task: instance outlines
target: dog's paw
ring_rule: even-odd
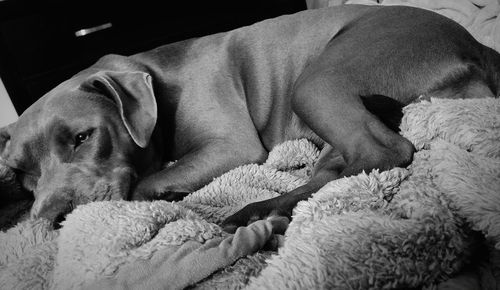
[[[272,199],[262,201],[253,203],[247,205],[242,209],[225,219],[221,225],[224,230],[229,233],[234,233],[238,227],[246,226],[258,220],[268,219],[272,219],[276,217],[284,217],[290,220],[291,218],[291,209],[286,209],[282,207],[277,206],[277,203]],[[282,234],[286,229],[286,227],[279,231],[275,233]]]

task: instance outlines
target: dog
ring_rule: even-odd
[[[48,92],[23,113],[18,120],[0,130],[1,161],[14,169],[23,186],[34,193],[35,201],[31,210],[31,217],[42,217],[55,221],[78,205],[98,200],[130,199],[135,200],[177,200],[200,188],[217,176],[240,165],[263,162],[274,146],[287,140],[307,137],[322,149],[310,181],[303,186],[273,199],[249,204],[221,223],[226,231],[233,232],[239,227],[271,215],[289,216],[297,202],[305,199],[329,181],[378,168],[382,170],[406,166],[411,163],[415,149],[409,141],[398,134],[398,123],[402,117],[401,108],[423,97],[455,98],[498,97],[500,82],[500,54],[479,43],[462,27],[448,18],[422,9],[399,6],[380,6],[346,5],[337,7],[305,11],[268,20],[227,32],[181,41],[130,56],[108,55]],[[162,167],[165,162],[174,160],[173,166]]]

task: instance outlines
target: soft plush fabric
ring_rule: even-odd
[[[408,171],[398,168],[382,173],[375,172],[329,183],[324,187],[309,201],[300,203],[295,210],[295,216],[287,232],[285,245],[258,277],[252,280],[251,288],[258,289],[326,289],[335,288],[374,289],[422,286],[422,282],[427,285],[441,280],[456,272],[466,260],[473,239],[467,229],[467,224],[484,233],[500,249],[498,236],[500,211],[500,156],[499,152],[500,136],[500,103],[498,99],[478,100],[436,100],[408,106],[402,126],[403,134],[420,149]]]
[[[135,287],[142,289],[178,289],[194,283],[197,289],[328,289],[337,288],[372,289],[425,286],[446,288],[446,284],[437,284],[454,277],[473,260],[472,270],[480,263],[474,260],[479,237],[485,237],[490,248],[489,257],[498,257],[500,246],[500,150],[500,100],[488,98],[469,100],[430,100],[407,106],[401,127],[402,133],[419,149],[409,169],[397,168],[383,172],[374,171],[330,182],[308,200],[298,203],[284,240],[272,235],[271,221],[263,221],[242,229],[235,236],[223,234],[216,224],[248,202],[265,199],[284,193],[306,182],[320,151],[308,140],[295,140],[277,146],[263,165],[252,164],[233,169],[178,203],[109,201],[92,203],[78,207],[68,217],[59,231],[53,231],[44,220],[26,220],[8,231],[0,233],[0,289],[66,289],[86,287],[92,289]],[[498,268],[491,264],[481,264],[482,272],[469,272],[473,286],[489,283],[497,286]],[[282,244],[278,252],[265,251],[265,243]],[[456,276],[466,280],[470,276]]]
[[[52,278],[57,247],[57,242],[58,232],[52,230],[52,226],[46,220],[29,220],[22,222],[5,232],[0,232],[0,289],[49,289],[50,282]]]

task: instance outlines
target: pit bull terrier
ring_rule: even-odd
[[[270,215],[290,215],[297,202],[306,199],[328,181],[377,168],[384,170],[411,163],[414,149],[411,143],[397,133],[397,123],[401,117],[401,108],[423,96],[450,98],[497,97],[500,81],[500,54],[478,43],[461,25],[435,13],[416,8],[349,5],[325,9],[304,11],[293,15],[283,16],[231,31],[170,44],[131,56],[108,55],[50,91],[23,113],[18,120],[0,131],[0,150],[3,162],[16,170],[23,185],[34,193],[35,199],[30,215],[55,220],[77,205],[97,200],[126,199],[140,200],[179,199],[205,185],[215,177],[240,165],[264,161],[272,147],[289,139],[308,138],[323,148],[309,183],[279,197],[247,205],[222,223],[227,231]],[[178,161],[165,169],[161,165],[170,160]]]

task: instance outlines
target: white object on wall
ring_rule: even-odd
[[[18,116],[18,115],[6,90],[0,78],[0,127],[2,127],[11,123],[17,120]]]

